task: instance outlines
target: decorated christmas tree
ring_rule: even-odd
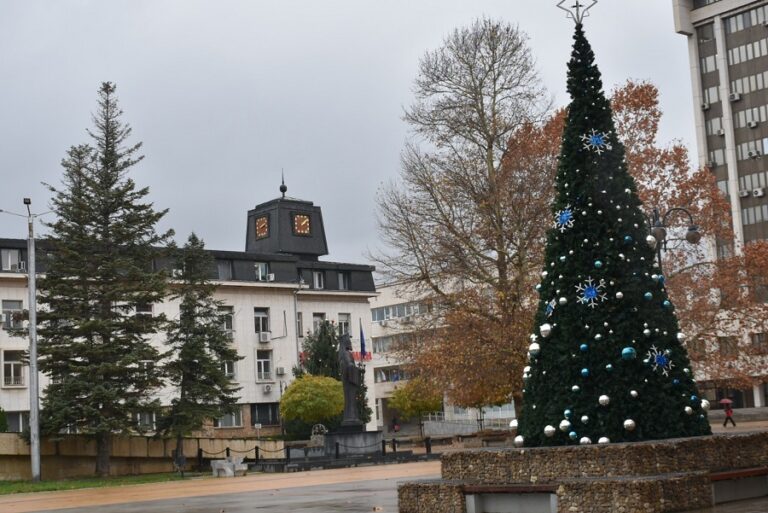
[[[711,433],[706,414],[709,404],[699,397],[673,307],[665,289],[664,279],[654,258],[654,239],[649,237],[646,218],[624,158],[624,150],[615,133],[610,105],[604,94],[599,72],[578,16],[567,86],[572,99],[564,131],[553,208],[553,227],[549,232],[539,291],[540,303],[529,348],[530,364],[525,370],[524,402],[516,445],[534,446],[619,442],[703,435]]]

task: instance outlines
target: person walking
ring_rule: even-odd
[[[725,419],[722,427],[726,427],[729,420],[732,423],[733,427],[736,427],[735,421],[733,419],[733,409],[731,403],[727,403],[726,405],[725,403]]]

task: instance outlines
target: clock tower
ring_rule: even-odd
[[[284,196],[288,188],[282,183],[280,187],[281,197],[258,205],[247,213],[246,252],[265,254],[286,254],[295,255],[304,260],[316,260],[320,256],[328,254],[321,209],[311,202]]]

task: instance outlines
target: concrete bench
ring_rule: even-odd
[[[557,485],[464,485],[462,489],[465,499],[467,513],[480,513],[486,511],[493,511],[517,513],[554,513],[558,511],[557,489]]]
[[[243,457],[229,457],[222,460],[211,460],[211,466],[212,472],[214,477],[229,477],[242,476],[246,475],[248,468],[247,464],[243,464]]]
[[[757,467],[753,468],[716,472],[711,473],[709,477],[712,484],[713,495],[715,504],[760,497],[768,495],[768,467]]]

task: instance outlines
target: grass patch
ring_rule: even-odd
[[[87,488],[94,488],[152,483],[181,480],[181,476],[177,473],[161,473],[157,474],[119,476],[104,478],[82,478],[40,482],[36,483],[29,481],[0,481],[0,495],[35,492],[69,490]],[[199,477],[209,474],[192,473],[186,472],[184,478]]]

